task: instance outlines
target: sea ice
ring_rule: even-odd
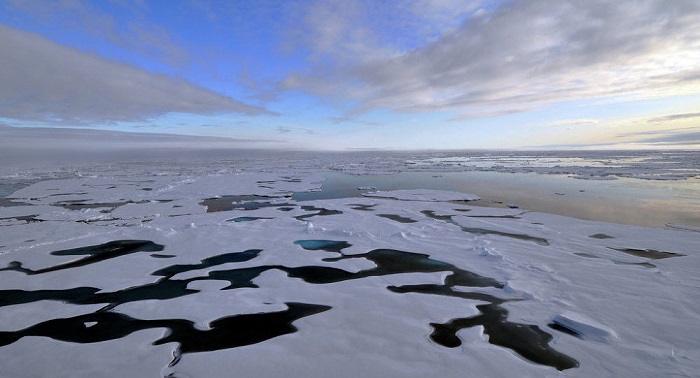
[[[241,376],[311,376],[460,377],[467,371],[476,376],[694,376],[700,369],[700,341],[692,337],[700,327],[700,243],[696,233],[672,228],[653,228],[589,221],[516,209],[475,207],[464,203],[479,198],[465,193],[430,190],[381,191],[362,198],[343,198],[298,202],[285,197],[292,192],[318,190],[320,183],[316,174],[269,172],[275,165],[265,163],[260,172],[176,173],[176,169],[164,167],[151,175],[109,175],[91,171],[90,176],[37,182],[9,196],[30,205],[0,208],[0,354],[12,363],[0,364],[0,376],[115,376],[222,376],[234,371]],[[208,213],[205,199],[254,195],[275,196],[268,206],[241,206]]]

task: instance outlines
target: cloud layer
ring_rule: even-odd
[[[2,64],[0,71],[0,116],[18,120],[78,124],[141,120],[173,112],[201,114],[238,113],[253,115],[268,113],[265,109],[244,103],[187,82],[162,75],[153,74],[141,69],[107,60],[94,55],[59,45],[41,36],[0,25],[0,60]]]
[[[354,20],[344,33],[333,18],[321,16],[318,5],[308,11],[319,13],[312,31],[316,41],[333,41],[336,47],[332,50],[327,43],[316,46],[316,54],[325,54],[324,62],[335,60],[335,65],[318,65],[309,71],[293,73],[279,85],[281,89],[302,89],[314,94],[345,99],[354,102],[354,113],[386,108],[404,112],[454,111],[460,118],[525,111],[562,101],[617,96],[654,97],[696,92],[700,86],[700,2],[692,0],[605,1],[601,0],[576,1],[529,0],[506,2],[493,9],[475,9],[462,23],[423,45],[406,50],[379,44],[358,44],[358,36],[373,35],[371,22],[358,22],[357,12],[353,13]],[[331,22],[336,26],[323,26]]]

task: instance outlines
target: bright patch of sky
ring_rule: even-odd
[[[411,0],[384,2],[367,0],[263,1],[33,1],[10,0],[0,3],[0,123],[12,126],[71,127],[223,137],[264,141],[264,147],[324,149],[627,148],[700,148],[700,2],[693,0],[593,1],[511,0]]]

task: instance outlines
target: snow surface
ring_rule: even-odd
[[[97,169],[86,177],[41,181],[17,191],[8,197],[26,205],[0,208],[0,268],[0,338],[0,377],[222,376],[261,377],[304,376],[373,377],[480,376],[485,377],[604,376],[627,377],[696,376],[700,368],[700,340],[695,336],[700,326],[700,240],[696,232],[595,222],[516,209],[475,207],[446,201],[474,199],[468,194],[426,190],[380,192],[379,196],[295,202],[287,197],[293,192],[319,190],[319,178],[309,173],[241,172],[224,171],[195,174],[171,168],[128,174],[99,174]],[[511,347],[497,344],[494,332],[502,326],[513,342],[529,331],[552,336],[542,345],[577,362],[578,366],[557,367],[536,361]],[[211,212],[201,203],[207,198],[258,194],[274,206]],[[142,242],[143,248],[92,261],[77,249],[126,240]],[[289,313],[300,304],[313,305],[316,311],[292,321],[293,329],[258,340],[275,325],[263,315]],[[458,345],[448,348],[433,339],[435,329],[457,318],[475,324],[457,331]],[[224,343],[241,338],[242,345],[198,346],[189,339],[176,339],[185,331],[210,341],[223,336]],[[257,321],[220,336],[222,322],[250,317]],[[108,334],[102,329],[116,319],[127,319],[124,334]],[[492,323],[481,318],[489,308],[507,312],[504,319]],[[398,258],[387,265],[371,253]],[[478,281],[454,280],[457,271]],[[305,250],[303,240],[324,240]],[[76,335],[89,335],[78,341],[65,341]],[[558,331],[554,323],[575,332]],[[111,246],[100,253],[119,251]],[[257,331],[246,337],[248,327]]]

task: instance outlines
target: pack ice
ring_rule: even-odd
[[[588,221],[516,209],[474,207],[465,202],[478,197],[466,193],[420,190],[369,193],[364,197],[297,202],[290,197],[293,192],[320,190],[320,178],[308,174],[226,173],[194,175],[155,174],[83,177],[39,182],[7,196],[14,205],[0,208],[0,377],[224,376],[391,377],[615,376],[622,377],[695,376],[700,369],[700,342],[696,336],[700,325],[700,238],[695,230],[651,228]]]

